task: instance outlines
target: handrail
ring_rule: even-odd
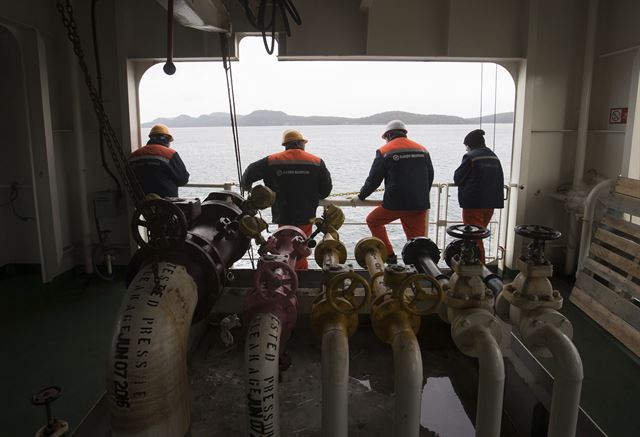
[[[434,193],[431,211],[427,218],[428,222],[427,232],[431,228],[434,232],[432,237],[439,248],[443,251],[449,239],[443,229],[451,225],[462,223],[461,219],[450,217],[449,212],[450,187],[457,187],[453,181],[447,182],[433,182],[432,187]],[[505,208],[500,210],[489,224],[489,228],[494,230],[488,242],[489,246],[487,261],[498,260],[502,262],[499,268],[504,268],[504,258],[499,255],[505,253],[506,235],[508,227],[511,189],[523,189],[518,183],[508,182],[503,185],[504,190]],[[370,199],[362,200],[356,199],[352,202],[347,199],[337,199],[330,196],[338,196],[345,193],[332,193],[329,197],[320,201],[320,206],[325,206],[331,204],[341,207],[361,207],[372,208],[380,205],[383,199]],[[186,185],[187,188],[213,188],[229,190],[239,186],[237,182],[226,182],[224,183],[191,183]],[[366,226],[366,222],[359,222],[345,221],[344,226]],[[395,226],[401,226],[398,222],[389,224]],[[251,259],[243,256],[243,260]]]

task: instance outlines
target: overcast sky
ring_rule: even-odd
[[[475,117],[480,115],[482,89],[482,115],[504,112],[513,111],[515,88],[512,78],[504,68],[488,63],[325,61],[278,61],[276,56],[269,56],[264,49],[261,38],[243,38],[240,44],[239,62],[234,62],[232,66],[235,86],[237,113],[243,115],[259,109],[280,110],[292,115],[329,115],[351,117],[360,117],[386,111],[397,110],[423,114],[440,114]],[[159,63],[146,72],[140,83],[140,110],[143,123],[158,117],[172,117],[184,114],[195,116],[217,112],[228,112],[227,90],[222,62],[190,62],[177,64],[177,72],[172,76],[165,75]]]

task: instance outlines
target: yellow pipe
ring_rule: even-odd
[[[396,399],[394,420],[393,435],[399,437],[418,437],[420,430],[420,419],[421,395],[423,380],[423,372],[420,348],[415,335],[420,325],[420,317],[404,309],[399,299],[394,298],[392,292],[384,283],[384,260],[387,251],[381,241],[375,238],[365,238],[356,245],[356,258],[361,266],[367,269],[371,277],[371,286],[374,297],[373,304],[371,308],[371,320],[374,331],[381,340],[391,345],[394,356],[394,388]]]
[[[348,337],[355,332],[358,322],[357,309],[355,301],[351,302],[345,298],[337,299],[333,303],[329,303],[328,288],[333,286],[331,279],[342,277],[349,279],[354,272],[346,272],[338,270],[337,276],[328,275],[323,282],[323,292],[313,306],[311,316],[311,323],[314,333],[322,339],[322,437],[348,437],[348,396],[349,354]],[[331,272],[331,267],[340,266],[346,259],[346,249],[342,243],[327,232],[315,251],[316,261]]]

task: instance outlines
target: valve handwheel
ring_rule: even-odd
[[[346,313],[357,312],[369,303],[371,294],[369,283],[361,276],[353,272],[343,272],[332,277],[328,282],[326,288],[326,297],[329,304],[335,311],[345,313],[345,309],[338,303],[341,301],[347,301],[350,305],[350,310]],[[355,291],[360,285],[364,290],[365,296],[359,304],[356,304]]]
[[[60,397],[62,393],[61,387],[55,386],[50,386],[43,389],[37,393],[33,395],[31,400],[33,404],[38,406],[42,405],[46,405],[54,401]]]
[[[262,294],[265,299],[270,299],[276,295],[276,293],[289,297],[293,296],[298,288],[298,278],[294,269],[287,262],[271,262],[262,264],[258,269],[259,271],[255,277],[254,286],[257,291]],[[277,292],[280,288],[280,293]]]
[[[480,226],[465,224],[461,224],[459,225],[454,225],[447,228],[447,234],[455,238],[459,238],[465,240],[477,240],[486,238],[492,233],[488,229]]]
[[[562,236],[561,232],[549,227],[541,225],[523,224],[525,225],[519,225],[515,227],[515,233],[526,238],[530,238],[536,240],[557,240]]]
[[[423,274],[414,274],[407,277],[402,283],[398,289],[400,293],[398,297],[403,308],[412,314],[421,316],[426,315],[434,311],[443,300],[443,290],[439,282],[434,278],[429,275]],[[425,281],[433,285],[430,289],[422,285]],[[428,306],[422,307],[426,302]]]
[[[179,207],[171,202],[163,199],[152,199],[145,200],[141,206],[135,210],[131,224],[131,228],[134,239],[140,247],[150,246],[156,249],[162,249],[174,246],[179,246],[183,244],[186,238],[188,229],[186,217]],[[143,238],[139,228],[146,229],[148,241]]]

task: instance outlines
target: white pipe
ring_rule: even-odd
[[[500,435],[502,414],[505,374],[503,357],[499,346],[487,327],[479,327],[474,336],[476,352],[479,363],[479,379],[476,414],[476,437],[496,437]]]
[[[421,398],[423,383],[423,369],[420,348],[415,335],[411,329],[403,329],[394,334],[391,341],[394,359],[395,410],[393,437],[419,437],[420,430]]]
[[[553,374],[554,382],[549,417],[549,424],[547,437],[575,437],[578,416],[581,388],[583,377],[583,367],[579,353],[571,340],[554,326],[546,325],[532,336],[531,341],[549,348],[553,356]]]
[[[595,38],[597,26],[597,20],[598,0],[590,0],[587,21],[587,26],[585,42],[585,50],[583,62],[583,72],[577,136],[575,160],[574,165],[573,185],[574,189],[580,186],[584,175],[584,171],[586,155],[589,118],[590,104],[592,84],[595,47]],[[567,241],[567,249],[564,268],[565,274],[569,275],[573,274],[576,263],[576,256],[578,241],[578,223],[574,214],[570,211],[569,218]]]
[[[245,349],[245,387],[247,399],[247,437],[262,436],[280,437],[279,386],[279,353],[281,324],[278,318],[272,314],[260,314],[251,321],[248,331]]]
[[[348,390],[349,368],[349,356],[348,337],[344,326],[338,322],[328,322],[324,325],[322,340],[322,437],[348,437]]]
[[[578,264],[576,274],[581,270],[584,265],[588,253],[593,225],[593,220],[597,201],[601,195],[615,185],[617,179],[613,178],[602,181],[593,187],[585,199],[582,219],[583,222],[580,242]]]
[[[196,283],[184,267],[166,262],[160,262],[157,268],[161,279],[159,289],[154,291],[154,276],[151,266],[147,265],[139,272],[129,286],[120,310],[113,337],[107,372],[107,384],[112,436],[183,437],[190,427],[190,403],[187,358],[188,335],[198,296]]]
[[[567,244],[564,269],[564,273],[569,276],[575,273],[576,260],[576,256],[578,248],[578,220],[573,211],[569,211],[569,220],[567,232]]]
[[[85,267],[85,272],[89,274],[93,273],[93,268],[91,244],[91,230],[89,214],[85,152],[86,143],[84,138],[81,103],[80,100],[78,68],[74,59],[70,65],[71,99],[72,105],[73,127],[76,161],[76,181],[78,189],[78,205],[81,222],[81,232],[82,250]],[[72,58],[76,58],[75,57],[71,51]]]
[[[595,41],[597,25],[598,0],[589,0],[589,6],[585,42],[585,49],[583,63],[583,72],[577,134],[577,139],[573,183],[574,188],[581,184],[584,172],[586,152],[590,105],[592,85],[595,48]]]

